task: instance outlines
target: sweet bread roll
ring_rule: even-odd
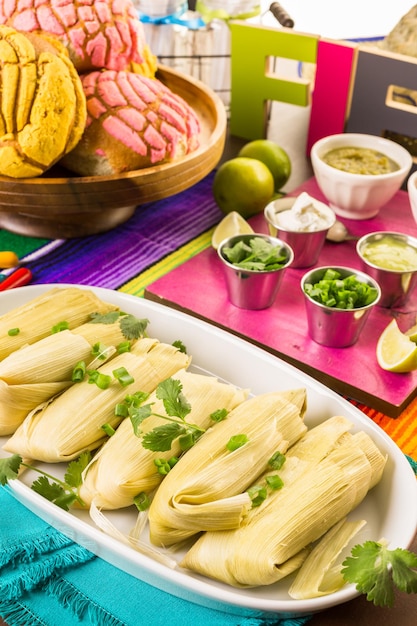
[[[68,151],[72,150],[81,138],[86,123],[86,101],[80,78],[66,52],[58,44],[38,35],[26,35],[4,25],[0,29],[0,174],[16,178],[35,177],[46,171]]]
[[[177,160],[198,147],[200,126],[199,120],[195,112],[181,97],[174,93],[158,79],[145,77],[131,72],[116,72],[108,70],[89,73],[82,76],[82,82],[87,100],[87,124],[82,138],[75,148],[62,159],[61,163],[74,172],[81,175],[110,175],[117,174]]]
[[[102,68],[117,70],[127,70],[141,73],[153,77],[156,70],[156,59],[146,44],[144,30],[132,0],[84,0],[80,2],[69,0],[9,0],[0,4],[0,24],[8,25],[21,32],[39,32],[48,33],[58,38],[67,48],[71,59],[79,73]]]

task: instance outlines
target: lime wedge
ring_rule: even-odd
[[[412,371],[417,369],[417,345],[412,341],[410,337],[401,331],[398,326],[397,322],[394,318],[384,330],[380,336],[377,343],[376,354],[378,363],[380,367],[387,371],[403,373]]]
[[[415,324],[405,332],[406,336],[408,336],[410,340],[411,340],[416,343],[417,343],[417,324]]]
[[[254,231],[248,222],[237,212],[234,211],[227,214],[215,228],[212,237],[212,247],[217,250],[220,243],[225,239],[232,236],[243,234],[252,234]]]

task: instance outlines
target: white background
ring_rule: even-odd
[[[410,0],[396,0],[392,2],[381,0],[282,0],[281,5],[295,22],[294,29],[299,31],[331,38],[352,38],[382,36],[386,35],[396,24],[404,14],[408,12],[417,3]],[[270,25],[277,23],[270,13],[263,17],[263,23]],[[262,11],[267,11],[272,2],[261,0]]]

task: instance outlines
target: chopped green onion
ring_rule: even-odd
[[[108,347],[104,344],[100,342],[98,342],[93,345],[92,350],[92,355],[99,359],[104,360],[107,358],[106,353],[108,351]]]
[[[129,411],[128,406],[124,403],[118,403],[117,405],[116,403],[114,414],[118,417],[127,418],[129,415]]]
[[[122,386],[128,386],[128,385],[133,383],[134,382],[134,378],[129,374],[125,367],[120,367],[112,371],[114,377],[115,377]]]
[[[130,352],[131,346],[131,344],[129,340],[122,342],[117,346],[117,352],[120,354]]]
[[[109,423],[106,423],[101,426],[101,429],[110,437],[114,435],[116,431],[115,430]]]
[[[270,475],[266,477],[266,478],[267,485],[272,489],[274,490],[278,490],[282,488],[284,484],[281,478],[277,475]]]
[[[155,466],[158,468],[158,473],[165,475],[174,467],[178,461],[178,457],[173,456],[167,460],[162,458],[156,459],[154,461]]]
[[[314,300],[328,307],[342,309],[346,310],[360,308],[368,305],[375,301],[378,293],[376,288],[362,281],[352,274],[342,278],[340,273],[336,270],[329,268],[325,272],[322,278],[315,283],[305,283],[304,290],[307,295]]]
[[[248,438],[247,435],[243,434],[238,434],[240,435],[236,435],[232,436],[226,446],[229,451],[234,451],[241,447],[248,442]]]
[[[74,383],[83,381],[85,377],[86,371],[86,365],[84,361],[79,361],[76,365],[73,370],[71,379]]]
[[[150,501],[149,497],[145,492],[141,492],[136,496],[134,498],[134,503],[138,510],[142,512],[148,509],[150,505]]]
[[[267,496],[267,489],[262,486],[256,485],[251,487],[247,490],[252,502],[252,507],[258,507],[263,503]]]
[[[124,402],[127,406],[138,407],[146,400],[147,400],[150,394],[148,392],[138,391],[133,394],[129,394],[124,398]]]
[[[20,333],[20,329],[18,328],[12,328],[8,330],[8,335],[11,336],[15,336],[19,334]]]
[[[86,370],[89,377],[88,383],[92,384],[96,384],[102,390],[106,389],[110,386],[111,382],[111,376],[107,375],[101,373],[96,370]]]
[[[268,464],[272,469],[277,470],[281,469],[285,462],[286,458],[284,454],[283,454],[279,451],[278,451],[274,453],[274,454],[270,459],[268,463]]]
[[[217,423],[222,421],[226,419],[228,414],[228,413],[227,409],[223,408],[216,411],[210,414],[210,419],[215,422]]]

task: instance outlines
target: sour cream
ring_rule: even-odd
[[[315,232],[327,229],[335,222],[335,215],[331,208],[315,199],[305,192],[299,195],[290,209],[280,211],[275,213],[273,220],[276,227],[287,231],[298,232]]]

